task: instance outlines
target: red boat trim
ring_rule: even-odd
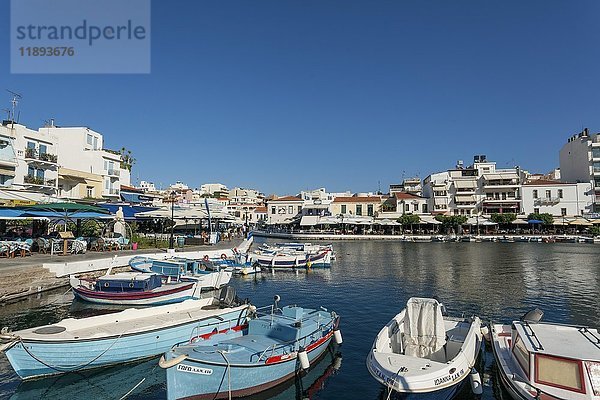
[[[248,326],[248,324],[244,324],[242,325],[238,325],[231,328],[224,329],[219,331],[215,330],[209,333],[196,336],[191,339],[190,338],[190,343],[192,343],[199,339],[207,340],[208,339],[214,335],[217,334],[221,333],[225,333],[231,330],[232,331],[240,331],[246,329]]]
[[[270,357],[265,360],[265,365],[269,365],[288,361],[297,357],[297,353],[295,351],[294,353],[284,354]],[[316,341],[312,343],[306,347],[306,351],[309,352],[313,350],[318,347],[329,339],[333,335],[333,331],[331,331]]]
[[[80,287],[75,287],[73,288],[77,293],[90,298],[107,299],[130,300],[144,299],[155,298],[181,292],[191,289],[195,283],[191,283],[191,284],[179,287],[173,289],[153,292],[152,291],[146,292],[104,292],[92,290]]]

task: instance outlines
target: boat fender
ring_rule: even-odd
[[[210,261],[209,260],[209,256],[208,255],[204,255],[203,260],[206,262]]]
[[[479,374],[476,369],[473,368],[470,373],[469,377],[472,391],[475,395],[481,395],[483,392],[483,388],[481,378]]]
[[[233,248],[233,252],[234,254],[238,254],[238,252],[237,248]]]
[[[487,342],[490,342],[491,340],[490,331],[488,327],[486,326],[482,326],[480,330],[482,335]]]
[[[343,341],[341,332],[339,329],[335,329],[334,332],[334,339],[336,344],[341,345]]]
[[[301,369],[305,370],[309,369],[310,365],[310,364],[307,353],[304,347],[300,347],[300,348],[297,354],[300,363]]]
[[[167,369],[172,367],[178,364],[183,361],[188,357],[184,354],[172,359],[168,361],[165,359],[164,355],[160,358],[159,362],[159,366],[164,369]]]
[[[222,257],[220,258],[224,260],[228,258],[227,257],[225,253],[222,253],[220,257]]]

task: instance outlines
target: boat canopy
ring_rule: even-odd
[[[446,342],[446,332],[440,304],[434,299],[413,297],[407,302],[406,313],[404,320],[404,326],[403,345],[405,349],[405,355],[414,357],[425,358],[442,348]]]

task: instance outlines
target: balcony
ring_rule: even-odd
[[[24,183],[30,186],[38,186],[49,187],[54,188],[56,185],[56,179],[50,179],[46,180],[43,178],[38,177],[29,175],[28,175],[24,177]]]
[[[552,205],[557,204],[561,201],[559,197],[543,197],[545,198],[540,198],[534,199],[534,204],[535,206],[546,205]]]
[[[37,149],[31,148],[27,148],[25,151],[25,160],[30,163],[34,164],[38,164],[52,166],[57,166],[57,155],[52,154],[48,153],[38,153]]]
[[[483,199],[484,204],[485,203],[493,203],[512,202],[518,202],[521,200],[520,197],[511,197],[505,196],[507,197],[502,196],[504,197],[487,197]]]
[[[120,190],[115,188],[111,188],[107,189],[104,189],[102,195],[105,196],[119,196],[120,192]]]
[[[107,175],[111,177],[119,177],[120,175],[120,170],[118,169],[108,169],[107,171]]]

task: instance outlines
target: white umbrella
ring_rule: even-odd
[[[124,215],[122,207],[119,207],[115,215],[115,222],[113,228],[113,232],[121,235],[122,236],[126,235],[125,234],[125,226]]]

